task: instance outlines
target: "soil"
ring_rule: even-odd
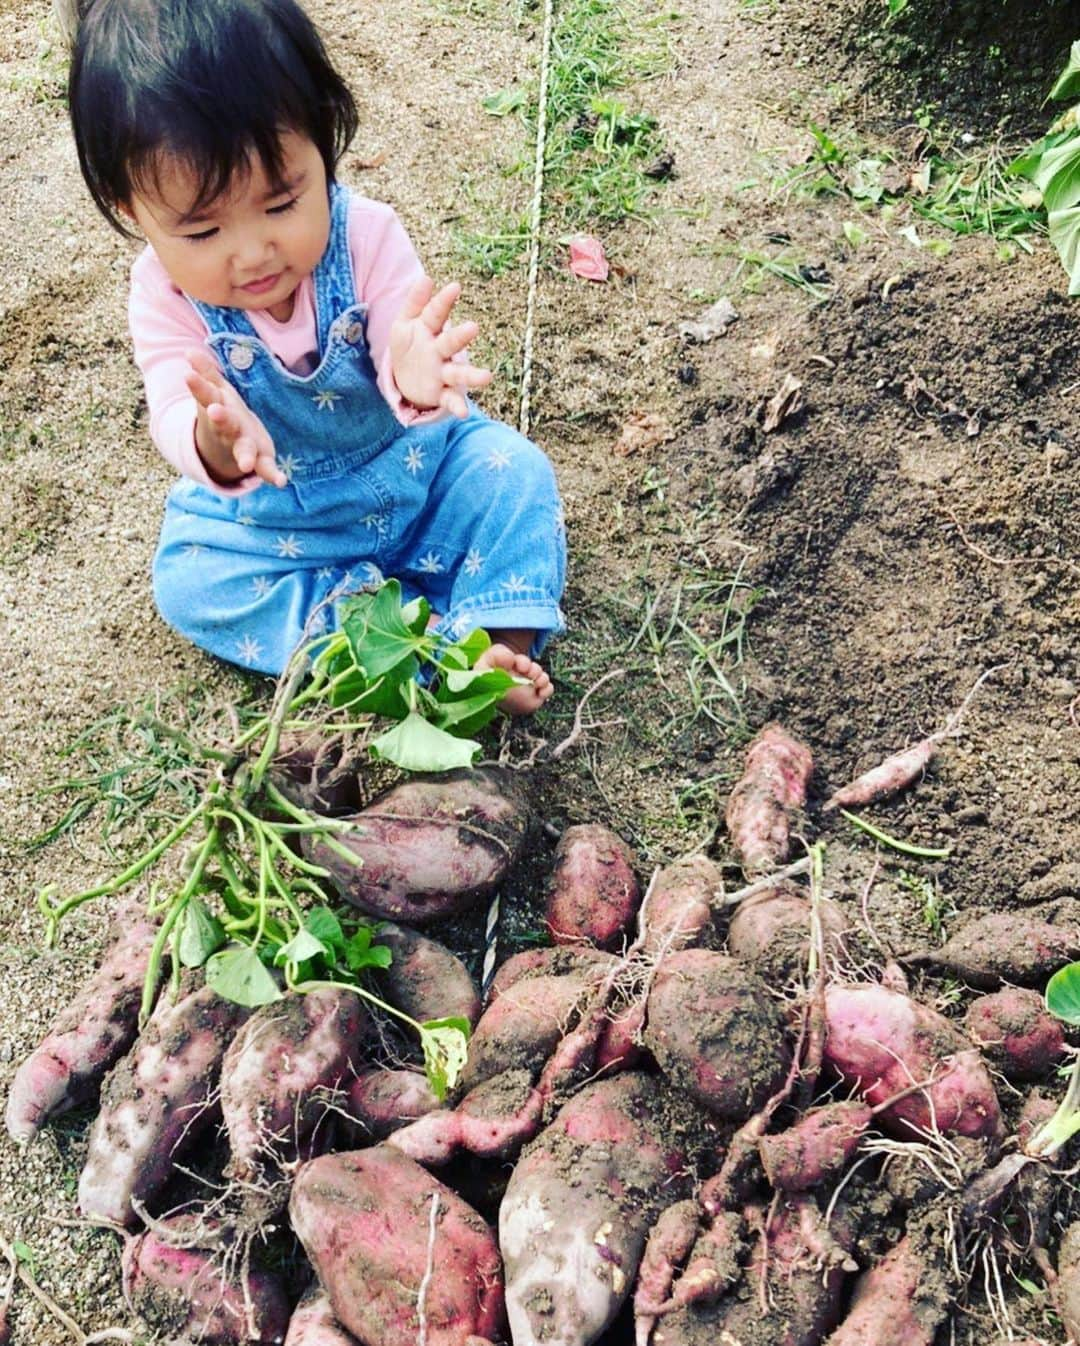
[[[507,729],[494,752],[515,763],[536,755],[532,787],[545,823],[504,891],[501,956],[534,942],[556,836],[569,823],[604,821],[634,846],[642,878],[679,855],[706,849],[737,885],[721,818],[750,734],[775,717],[812,748],[817,771],[802,831],[827,843],[826,883],[876,962],[938,943],[967,916],[1012,908],[1065,923],[1080,897],[1080,513],[1077,487],[1080,312],[1046,243],[1007,262],[987,237],[947,237],[899,206],[864,216],[842,191],[809,194],[792,181],[815,149],[808,123],[888,152],[905,169],[917,147],[916,112],[980,144],[1039,131],[1040,101],[1074,38],[1072,5],[924,4],[886,30],[878,2],[803,0],[776,8],[737,0],[687,0],[673,29],[675,73],[626,94],[659,120],[676,172],[655,194],[661,212],[604,234],[616,270],[605,285],[573,280],[553,239],[538,287],[533,432],[557,463],[572,549],[567,635],[550,649],[557,698],[533,723]],[[147,577],[170,470],[154,454],[124,328],[126,274],[134,251],[95,216],[80,183],[64,112],[46,0],[13,0],[0,39],[0,276],[0,523],[0,640],[8,690],[0,715],[0,950],[0,1090],[94,963],[107,917],[92,905],[68,919],[56,950],[43,953],[35,894],[46,882],[74,892],[118,868],[93,817],[49,847],[26,846],[62,807],[42,789],[71,772],[62,750],[117,704],[184,695],[220,704],[266,690],[188,647],[155,616]],[[361,190],[394,203],[435,276],[460,275],[483,334],[481,355],[504,374],[484,399],[488,411],[514,421],[526,287],[523,268],[489,281],[464,274],[451,238],[479,190],[500,191],[512,128],[477,111],[482,96],[531,77],[536,50],[534,17],[490,0],[368,8],[316,0],[310,6],[360,99],[364,126],[342,176]],[[26,1154],[0,1141],[0,1236],[19,1245],[36,1279],[87,1332],[131,1324],[120,1297],[117,1238],[75,1222],[74,1197],[89,1116],[81,1112],[61,1120]],[[836,786],[945,723],[990,668],[962,723],[912,790],[867,812],[890,835],[949,853],[923,862],[883,849],[819,806]],[[57,1346],[70,1338],[54,1317],[20,1288],[12,1315],[15,1346]],[[1019,1332],[1063,1341],[1046,1301],[1009,1279],[1006,1295]],[[740,314],[724,336],[696,345],[678,332],[724,293]],[[953,978],[925,973],[914,984],[926,1000],[959,1020],[972,994]],[[995,1335],[979,1289],[955,1316],[956,1341],[974,1344]],[[479,967],[483,914],[449,937]],[[773,429],[766,408],[788,378],[802,384]],[[951,249],[941,257],[898,233],[906,223]],[[1048,1233],[1051,1251],[1072,1212],[1060,1204]],[[1016,1274],[1038,1286],[1043,1276],[1021,1257]],[[842,226],[855,220],[867,237],[856,247]],[[1011,1122],[1021,1100],[1001,1086]],[[656,434],[620,436],[629,421]],[[559,758],[543,750],[574,736]]]

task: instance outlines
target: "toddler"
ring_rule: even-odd
[[[336,621],[336,595],[395,576],[407,598],[423,594],[439,617],[434,629],[455,639],[482,625],[494,639],[480,665],[503,667],[526,680],[507,694],[505,709],[528,714],[550,696],[553,685],[535,659],[549,636],[561,629],[565,555],[561,508],[551,465],[536,445],[472,407],[467,394],[491,379],[465,355],[478,327],[449,321],[461,287],[433,289],[394,210],[337,184],[336,167],[357,129],[357,109],[310,20],[293,0],[93,0],[77,33],[68,94],[80,166],[95,202],[113,226],[148,243],[132,267],[129,311],[135,358],[144,377],[154,443],[184,478],[169,493],[153,574],[156,605],[168,624],[211,653],[266,673],[279,674],[299,639]]]

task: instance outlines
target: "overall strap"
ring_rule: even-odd
[[[326,352],[331,328],[337,318],[356,302],[354,281],[348,235],[349,192],[343,185],[334,182],[330,190],[330,232],[327,246],[313,274],[318,346],[321,355]]]

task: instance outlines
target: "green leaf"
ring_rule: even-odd
[[[492,642],[489,633],[481,628],[475,628],[471,633],[459,641],[453,647],[465,654],[469,668],[474,666],[478,657],[489,648]]]
[[[212,956],[206,966],[206,982],[223,998],[246,1007],[253,1008],[281,999],[282,995],[276,980],[263,964],[256,949],[251,946],[235,946]]]
[[[391,762],[408,771],[442,771],[471,766],[480,748],[479,743],[455,737],[430,723],[418,712],[410,712],[402,721],[370,744],[370,750],[375,756]]]
[[[1026,174],[1040,189],[1046,210],[1051,213],[1073,207],[1080,203],[1080,135],[1074,132],[1058,143],[1046,150]]]
[[[328,947],[303,926],[292,939],[278,948],[273,961],[278,966],[284,966],[287,962],[295,964],[329,954]]]
[[[525,105],[525,91],[519,88],[510,88],[485,96],[481,101],[482,108],[492,116],[503,117],[517,110]]]
[[[1062,968],[1050,978],[1045,991],[1045,1001],[1047,1010],[1053,1015],[1064,1022],[1076,1026],[1080,1026],[1080,962],[1074,962]]]
[[[12,1251],[17,1259],[20,1263],[29,1264],[33,1263],[34,1257],[32,1249],[22,1240],[14,1240],[11,1245]]]
[[[402,664],[434,647],[429,637],[415,635],[403,616],[400,583],[396,580],[389,580],[374,594],[363,594],[350,608],[342,623],[342,628],[349,642],[355,661],[372,680],[399,669]]]
[[[415,634],[422,636],[426,633],[430,621],[431,611],[430,605],[425,598],[420,596],[403,605],[401,610],[403,623]]]
[[[1080,40],[1072,44],[1068,62],[1048,94],[1048,100],[1060,101],[1076,96],[1080,91]]]
[[[429,1020],[420,1025],[420,1034],[425,1060],[425,1069],[429,1083],[438,1100],[442,1102],[448,1092],[457,1082],[466,1059],[470,1026],[467,1019],[455,1016],[437,1020]]]
[[[1069,278],[1069,294],[1074,296],[1080,293],[1080,207],[1074,207],[1070,209],[1053,212],[1048,216],[1048,231],[1051,242],[1057,251]]]
[[[857,223],[852,221],[843,221],[842,226],[843,234],[849,245],[856,248],[866,243],[869,239],[869,233]]]
[[[207,959],[225,944],[227,936],[221,923],[198,897],[194,897],[186,905],[179,938],[178,955],[182,965],[189,968],[199,967],[206,963]]]
[[[849,190],[852,197],[856,200],[867,200],[877,204],[886,192],[881,180],[883,161],[879,159],[867,158],[856,161],[851,168]]]
[[[345,950],[346,963],[351,972],[355,972],[370,967],[385,969],[391,965],[393,958],[391,948],[373,943],[374,929],[369,926],[360,926],[347,944]]]
[[[312,909],[305,918],[304,925],[306,930],[329,949],[341,952],[345,949],[346,939],[337,915],[328,907],[320,906]]]

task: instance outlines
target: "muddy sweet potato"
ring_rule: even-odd
[[[327,1295],[316,1282],[304,1296],[294,1310],[290,1319],[284,1346],[356,1346],[356,1339],[338,1323]]]
[[[518,1160],[500,1207],[499,1238],[506,1269],[508,1314],[514,1346],[587,1346],[606,1330],[631,1290],[650,1226],[661,1206],[678,1194],[678,1178],[686,1160],[663,1115],[663,1092],[655,1079],[634,1072],[588,1085],[575,1095]]]
[[[338,1119],[346,1128],[346,1139],[357,1147],[384,1140],[396,1130],[438,1109],[440,1105],[425,1075],[417,1070],[373,1068],[361,1071],[351,1083],[347,1098],[340,1108],[350,1120]]]
[[[308,1157],[321,1123],[326,1125],[333,1094],[358,1058],[367,1014],[359,997],[350,991],[327,988],[303,994],[292,993],[255,1011],[242,1027],[224,1054],[221,1073],[221,1109],[231,1153],[226,1175],[248,1184],[264,1175],[273,1175],[300,1156]]]
[[[1045,1077],[1058,1064],[1066,1048],[1062,1023],[1046,1011],[1042,997],[1035,991],[1013,987],[975,999],[968,1008],[964,1022],[966,1032],[991,1063],[1009,1078],[1018,1081],[1031,1081]]]
[[[493,767],[449,772],[434,778],[413,777],[350,818],[353,830],[337,834],[337,839],[361,861],[353,865],[321,841],[305,839],[305,855],[327,868],[343,896],[367,914],[417,925],[459,913],[496,890],[521,851],[528,822],[528,810],[516,774]]]
[[[463,1017],[474,1027],[479,1018],[481,1006],[479,991],[463,962],[442,944],[408,928],[385,922],[380,925],[376,936],[377,942],[391,948],[393,960],[388,968],[379,970],[377,977],[379,988],[390,1003],[420,1022],[447,1017]]]
[[[356,764],[343,755],[343,740],[319,729],[303,733],[286,731],[282,733],[270,771],[270,779],[283,795],[297,806],[319,815],[336,816],[358,810],[362,802]]]
[[[225,1050],[250,1011],[218,996],[207,986],[190,991],[191,981],[184,979],[188,993],[174,1003],[164,996],[129,1054],[109,1074],[102,1089],[100,1111],[90,1130],[87,1157],[79,1182],[79,1206],[86,1219],[114,1225],[130,1225],[137,1219],[132,1200],[147,1201],[170,1179],[176,1158],[221,1115],[213,1099]]]
[[[840,1326],[828,1339],[828,1346],[927,1346],[933,1346],[938,1328],[945,1319],[953,1299],[943,1267],[939,1248],[926,1251],[910,1236],[905,1236],[880,1262],[861,1275],[856,1282],[848,1312]]]
[[[731,921],[728,934],[728,947],[731,954],[747,963],[772,986],[779,986],[805,973],[809,948],[811,907],[808,900],[795,885],[782,884],[753,895],[740,903]],[[848,924],[840,907],[824,897],[819,903],[819,908],[826,960],[833,961],[843,950],[843,939]]]
[[[675,862],[659,871],[653,880],[642,908],[642,917],[645,921],[643,952],[646,956],[655,957],[699,944],[707,938],[713,927],[713,900],[723,889],[722,875],[718,867],[704,856],[698,855]]]
[[[142,903],[124,903],[111,923],[111,945],[101,965],[86,985],[57,1016],[44,1040],[18,1068],[8,1092],[5,1120],[9,1135],[17,1142],[30,1142],[49,1118],[61,1114],[93,1097],[109,1069],[128,1049],[136,1037],[143,986],[157,925],[146,917]]]
[[[227,1259],[221,1246],[213,1251],[186,1244],[192,1239],[216,1232],[213,1225],[203,1221],[196,1230],[191,1218],[175,1216],[156,1222],[154,1231],[127,1238],[122,1258],[123,1290],[129,1306],[151,1329],[166,1334],[171,1341],[198,1342],[202,1346],[279,1346],[285,1339],[290,1313],[282,1285],[271,1273],[253,1267],[245,1273]]]
[[[905,1140],[916,1134],[932,1131],[997,1141],[1002,1133],[1000,1110],[993,1083],[977,1049],[943,1016],[907,996],[876,985],[833,984],[826,989],[826,1037],[823,1060],[849,1085],[857,1088],[870,1105],[882,1103],[918,1083],[926,1086],[898,1099],[878,1114],[878,1125]]]
[[[872,1111],[868,1105],[852,1100],[827,1104],[808,1113],[783,1132],[761,1136],[758,1142],[759,1155],[767,1178],[774,1189],[792,1192],[806,1191],[839,1175],[853,1156],[872,1119]]]
[[[1080,1340],[1080,1222],[1075,1222],[1066,1229],[1059,1246],[1057,1272],[1058,1301],[1066,1331],[1072,1340]]]
[[[537,976],[583,975],[592,966],[610,967],[610,955],[588,946],[556,947],[528,949],[512,956],[498,968],[492,981],[489,994],[492,1002],[522,979]]]
[[[644,1044],[652,1052],[666,1077],[716,1114],[729,1121],[745,1122],[779,1086],[787,1070],[790,1056],[783,1015],[762,981],[735,959],[706,950],[687,949],[669,956],[658,967],[648,999]]]
[[[430,1346],[463,1346],[470,1335],[497,1337],[503,1324],[503,1284],[498,1249],[491,1229],[460,1197],[402,1154],[382,1144],[367,1150],[323,1156],[303,1165],[295,1178],[290,1205],[292,1227],[304,1246],[340,1324],[367,1346],[414,1346],[422,1338]]]
[[[744,774],[732,790],[726,810],[726,821],[732,845],[747,876],[766,874],[784,863],[789,855],[791,821],[795,810],[805,803],[807,788],[812,771],[812,758],[809,750],[776,723],[764,727],[750,744],[746,754]]]
[[[587,943],[603,949],[614,949],[624,940],[637,912],[640,894],[630,849],[619,836],[600,824],[585,824],[566,828],[556,849],[553,870],[546,900],[545,920],[556,944]]]
[[[919,955],[917,961],[954,973],[978,988],[993,989],[1005,981],[1034,987],[1041,985],[1057,970],[1080,955],[1080,933],[1074,927],[1053,925],[1017,913],[1001,912],[977,918],[967,923],[941,947]]]

